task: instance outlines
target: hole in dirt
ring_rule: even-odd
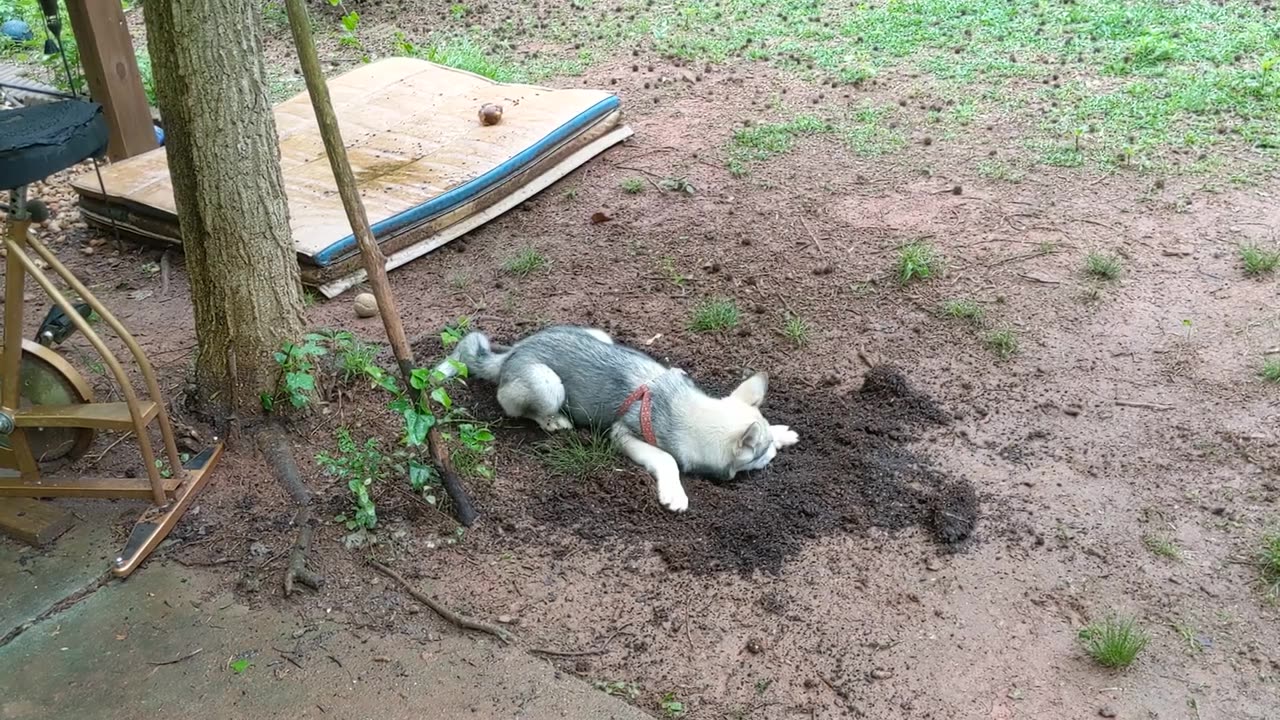
[[[961,549],[972,539],[979,512],[978,496],[968,481],[948,474],[908,446],[918,431],[947,424],[951,416],[894,369],[882,367],[868,371],[862,389],[846,396],[811,390],[780,377],[772,380],[764,412],[771,423],[788,425],[800,434],[801,443],[780,453],[768,468],[721,483],[684,477],[691,509],[679,515],[659,507],[652,479],[620,457],[617,469],[579,479],[557,476],[534,464],[521,473],[520,493],[505,492],[487,500],[490,515],[528,543],[549,543],[547,528],[561,528],[592,544],[652,546],[672,569],[701,573],[726,572],[776,574],[812,540],[840,533],[859,535],[874,527],[897,531],[918,525],[947,550]],[[496,419],[501,415],[489,387],[473,389],[474,409],[482,419]],[[727,373],[699,373],[699,383],[709,394],[722,394],[737,381]]]

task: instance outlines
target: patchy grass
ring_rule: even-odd
[[[740,312],[736,304],[732,299],[724,298],[712,298],[701,301],[695,308],[688,326],[691,331],[700,333],[711,332],[722,332],[732,329],[740,323]]]
[[[548,264],[547,259],[542,254],[532,247],[526,247],[514,256],[504,261],[502,268],[508,273],[521,278],[546,268]]]
[[[772,157],[788,152],[794,145],[797,138],[831,132],[832,128],[829,124],[813,116],[801,115],[787,122],[754,125],[736,131],[731,139],[727,164],[732,174],[742,176],[748,173],[748,167],[751,163],[767,160]]]
[[[1116,256],[1097,252],[1092,252],[1087,255],[1085,262],[1085,273],[1091,277],[1107,281],[1113,281],[1119,278],[1122,268],[1120,261]]]
[[[1264,591],[1268,598],[1274,601],[1280,600],[1280,529],[1275,532],[1264,535],[1259,555],[1259,560],[1264,586]]]
[[[1239,248],[1239,253],[1246,275],[1257,276],[1272,274],[1280,264],[1280,249],[1268,249],[1255,245],[1244,245]]]
[[[1020,348],[1018,337],[1012,329],[1004,328],[988,333],[984,339],[984,344],[1002,360],[1006,360],[1017,354]]]
[[[1153,535],[1145,535],[1142,539],[1143,544],[1148,550],[1157,555],[1171,560],[1180,561],[1182,558],[1182,553],[1179,547],[1172,541],[1168,539]]]
[[[927,280],[941,273],[943,266],[942,260],[932,245],[922,242],[914,242],[903,246],[899,249],[895,272],[897,278],[900,284],[906,285],[914,280]]]
[[[1014,184],[1021,182],[1026,174],[1004,161],[989,158],[979,161],[977,168],[977,174],[986,179]]]
[[[646,186],[646,181],[642,178],[634,177],[630,177],[623,180],[620,185],[621,189],[626,193],[631,194],[637,194],[643,192]]]
[[[1259,375],[1266,381],[1273,383],[1280,384],[1280,358],[1269,358],[1264,361]]]
[[[943,302],[940,308],[941,314],[945,317],[962,320],[975,325],[981,322],[984,316],[984,310],[978,303],[970,299],[954,299]]]
[[[550,471],[556,474],[579,479],[589,477],[613,468],[617,462],[617,453],[611,441],[604,434],[592,433],[585,438],[577,432],[565,432],[547,442],[540,444],[535,450],[535,454]]]
[[[788,314],[786,321],[783,328],[783,334],[791,343],[797,347],[803,347],[809,343],[811,332],[810,327],[806,320],[796,315]]]
[[[1091,623],[1080,630],[1079,637],[1086,653],[1103,667],[1119,669],[1129,667],[1149,642],[1148,634],[1139,627],[1134,619],[1110,617],[1102,621]]]
[[[907,142],[905,135],[898,129],[884,122],[892,109],[865,106],[853,112],[839,130],[840,136],[845,145],[858,155],[865,157],[876,157],[894,152],[906,146]]]

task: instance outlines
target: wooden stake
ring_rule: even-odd
[[[372,232],[348,158],[316,50],[310,22],[302,0],[285,0],[286,10],[297,49],[302,71],[342,202],[359,249],[386,333],[407,388],[411,388],[410,378],[414,365],[414,358],[398,312],[386,273],[386,260]],[[453,468],[446,463],[439,468],[443,484],[451,499],[460,522],[467,527],[474,522],[476,515],[465,489]],[[428,435],[429,450],[434,458],[449,457],[443,448],[435,447],[441,440],[437,432]]]

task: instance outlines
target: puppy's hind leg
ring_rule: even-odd
[[[620,425],[615,425],[612,432],[613,439],[621,451],[630,459],[645,468],[657,480],[657,489],[660,503],[672,511],[681,512],[688,509],[688,498],[681,484],[678,465],[670,454],[637,438]]]
[[[497,400],[509,417],[521,417],[533,420],[548,432],[573,428],[572,421],[560,412],[565,400],[565,391],[559,376],[545,364],[533,364],[522,369],[512,377],[505,377],[497,393]]]

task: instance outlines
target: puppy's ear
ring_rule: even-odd
[[[768,427],[760,422],[755,422],[748,426],[739,441],[739,449],[754,449],[770,441]]]
[[[731,397],[753,407],[758,407],[763,403],[768,387],[768,375],[764,373],[757,373],[742,383],[732,392]]]

